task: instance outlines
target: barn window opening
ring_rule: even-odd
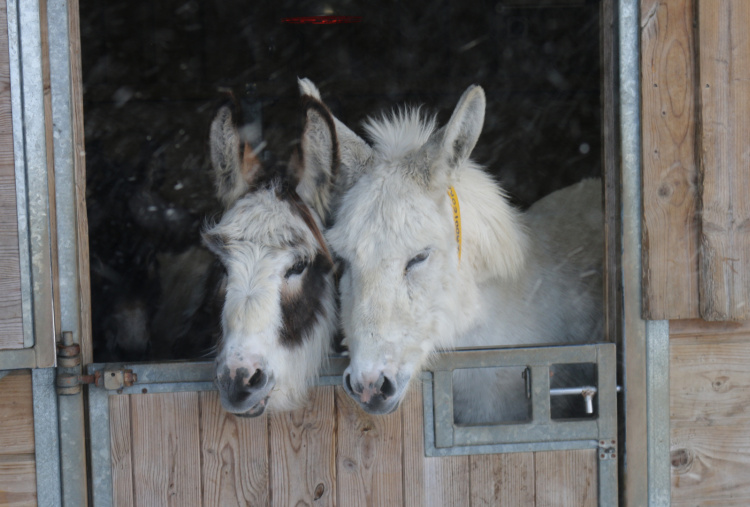
[[[296,78],[309,77],[317,84],[333,114],[360,133],[363,120],[400,104],[423,104],[443,125],[462,91],[470,84],[481,84],[488,98],[482,136],[471,156],[497,179],[515,206],[523,209],[557,189],[601,174],[600,49],[599,2],[587,0],[514,0],[451,2],[416,1],[383,5],[353,4],[347,1],[246,3],[232,1],[100,2],[80,0],[94,356],[96,362],[210,358],[221,331],[220,317],[224,294],[225,267],[201,241],[200,229],[223,213],[211,175],[208,141],[210,123],[220,105],[233,100],[242,119],[241,132],[251,151],[265,167],[288,167],[301,133],[301,110]],[[346,16],[334,23],[288,22],[320,15]]]

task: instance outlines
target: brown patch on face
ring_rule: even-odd
[[[318,253],[313,261],[301,276],[301,287],[292,294],[283,294],[281,303],[283,324],[280,335],[282,345],[288,348],[293,348],[301,345],[308,332],[315,324],[318,318],[324,317],[325,310],[322,304],[321,296],[325,291],[327,282],[326,278],[334,266],[326,254]]]

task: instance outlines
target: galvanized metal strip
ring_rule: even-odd
[[[22,292],[22,307],[24,322],[24,345],[34,347],[37,367],[55,366],[55,345],[52,291],[49,192],[46,153],[46,138],[43,96],[41,32],[39,4],[38,0],[19,1],[9,0],[7,6],[8,10],[9,40],[11,63],[11,104],[12,110],[15,166],[18,200],[18,215]]]
[[[583,345],[565,345],[530,347],[465,349],[440,352],[430,362],[431,371],[469,368],[520,366],[527,366],[553,364],[590,363],[596,362],[597,354],[597,344],[585,344]]]
[[[87,373],[93,374],[99,371],[118,369],[130,369],[138,376],[137,385],[162,383],[193,382],[212,382],[215,376],[214,371],[213,361],[199,361],[193,362],[146,363],[94,363],[87,366]],[[348,363],[348,357],[332,356],[325,367],[315,385],[340,385],[343,373]]]
[[[111,447],[109,401],[109,392],[103,389],[88,388],[88,404],[90,425],[89,432],[91,443],[90,448],[92,489],[93,506],[98,507],[111,507],[113,503],[113,487],[111,469]]]
[[[71,99],[70,42],[68,34],[68,5],[66,0],[51,0],[46,3],[48,24],[47,28],[49,55],[53,137],[57,238],[59,305],[62,329],[71,332],[73,343],[80,343],[81,316],[78,264],[78,219],[76,211],[76,189],[72,148],[73,144]],[[85,419],[82,393],[61,396],[58,402],[60,422],[63,505],[73,507],[86,505],[88,500],[87,472],[85,434]]]
[[[599,451],[598,460],[598,505],[601,507],[609,507],[617,504],[618,493],[618,473],[617,458],[616,454],[603,454]]]
[[[508,453],[531,452],[562,451],[591,449],[596,447],[596,441],[590,440],[582,441],[542,442],[509,443],[486,445],[456,446],[445,448],[436,448],[432,446],[425,448],[425,456],[430,457],[462,456],[469,455],[494,454]],[[608,506],[612,504],[604,503]]]
[[[625,472],[624,497],[626,505],[637,506],[647,505],[650,500],[649,490],[653,487],[669,489],[669,484],[657,484],[661,479],[650,481],[648,435],[648,407],[646,324],[642,317],[642,248],[641,111],[640,82],[640,13],[638,0],[620,0],[618,4],[619,68],[620,129],[622,229],[623,336],[625,362],[623,377],[625,417],[625,447],[627,468]]]
[[[615,372],[617,367],[616,348],[615,344],[601,344],[598,350],[597,373],[597,382],[598,390],[597,399],[599,419],[599,439],[611,440],[617,438],[617,389]]]
[[[434,371],[433,389],[435,426],[435,446],[440,448],[454,446],[454,441],[455,428],[454,421],[453,396],[453,373],[450,371]]]
[[[37,504],[41,506],[55,506],[62,505],[62,494],[60,452],[60,439],[59,434],[57,396],[55,389],[55,368],[50,368],[32,370],[33,414],[34,428]]]
[[[550,421],[550,399],[549,395],[550,389],[550,379],[549,381],[550,372],[548,364],[540,366],[530,366],[531,382],[532,410],[532,418],[534,422],[546,424]]]
[[[10,349],[0,351],[0,369],[7,370],[25,368],[36,368],[36,354],[33,348],[27,348],[25,349]]]
[[[72,332],[74,343],[80,343],[80,300],[78,264],[78,222],[76,210],[76,190],[73,151],[71,80],[70,61],[70,43],[68,31],[68,5],[66,0],[47,0],[47,6],[49,59],[53,131],[54,171],[55,179],[58,264],[58,284],[60,299],[59,304],[61,329]]]
[[[671,500],[670,430],[669,366],[669,321],[647,321],[646,326],[647,352],[648,419],[648,457],[649,505],[669,507]]]
[[[515,423],[481,426],[454,426],[453,431],[453,443],[458,446],[481,445],[491,445],[497,443],[516,443],[568,441],[585,440],[596,445],[599,435],[599,428],[596,420],[589,420],[585,419],[573,421],[554,421],[546,423],[540,423],[533,421],[527,424],[522,423],[514,424]],[[436,444],[437,447],[448,447],[443,445]]]

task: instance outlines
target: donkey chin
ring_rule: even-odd
[[[247,368],[239,368],[232,374],[227,366],[216,376],[216,384],[220,393],[220,398],[223,408],[228,412],[241,417],[257,417],[265,412],[271,392],[276,384],[272,374],[268,375],[258,369],[251,377]]]

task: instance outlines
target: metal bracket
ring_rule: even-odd
[[[137,375],[130,369],[122,369],[100,370],[91,375],[82,375],[80,348],[79,344],[73,342],[73,336],[71,332],[64,332],[62,343],[58,344],[58,364],[56,380],[56,387],[59,395],[72,395],[80,393],[82,384],[94,385],[100,388],[117,391],[133,385],[137,380]]]
[[[600,440],[598,448],[598,456],[600,460],[617,460],[617,439],[606,440]]]

